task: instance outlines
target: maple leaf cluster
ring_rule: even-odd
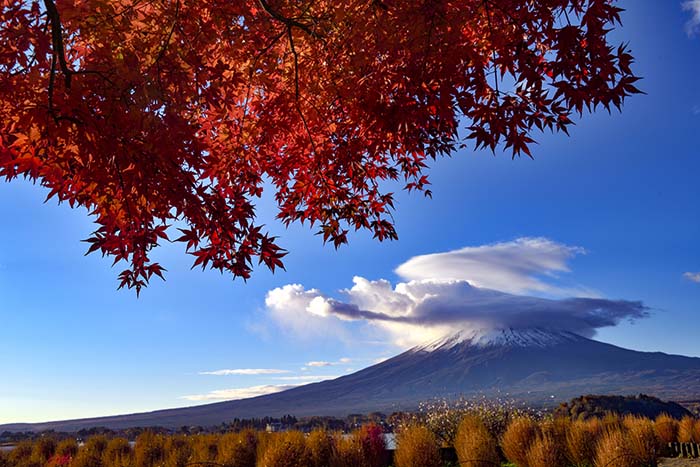
[[[255,202],[267,184],[273,188],[282,223],[298,221],[317,226],[324,240],[340,246],[352,229],[368,229],[380,240],[397,238],[391,217],[393,194],[382,189],[386,181],[399,180],[408,189],[430,194],[425,170],[428,159],[448,155],[472,139],[476,148],[504,149],[529,155],[534,130],[567,131],[573,114],[601,107],[620,107],[626,96],[638,92],[627,47],[610,45],[609,32],[619,23],[621,10],[610,0],[381,0],[321,1],[259,0],[0,0],[0,175],[9,181],[24,176],[48,188],[49,197],[87,208],[97,223],[88,248],[129,264],[120,275],[120,287],[140,289],[165,270],[148,256],[180,226],[177,238],[194,257],[194,264],[248,279],[256,261],[274,270],[286,253],[255,219]],[[463,139],[457,134],[460,124],[468,131]]]

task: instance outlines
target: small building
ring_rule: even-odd
[[[284,431],[283,426],[281,422],[270,422],[272,423],[267,423],[266,428],[266,432],[271,433]]]

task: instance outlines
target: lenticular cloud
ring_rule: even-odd
[[[511,293],[538,292],[556,295],[565,295],[582,291],[553,284],[556,274],[569,272],[568,261],[574,257],[586,253],[583,248],[570,246],[555,242],[546,238],[533,238],[525,237],[511,241],[472,247],[466,247],[456,250],[413,257],[396,268],[395,272],[405,280],[456,280],[467,281],[474,286],[498,290]]]
[[[342,327],[344,322],[364,322],[387,333],[393,342],[401,346],[413,345],[460,330],[471,329],[507,329],[543,328],[573,332],[588,337],[593,336],[597,329],[616,325],[623,321],[645,318],[649,310],[642,302],[588,297],[551,297],[561,294],[564,289],[547,283],[542,277],[551,277],[555,271],[569,271],[566,260],[584,251],[578,248],[562,245],[547,239],[525,239],[511,242],[464,249],[413,258],[397,268],[397,273],[412,280],[393,285],[387,280],[371,280],[355,276],[352,288],[341,291],[342,299],[332,298],[315,289],[307,290],[299,284],[283,286],[269,292],[265,303],[273,314],[308,330],[315,323]],[[517,293],[512,290],[533,290],[542,292],[545,296]]]

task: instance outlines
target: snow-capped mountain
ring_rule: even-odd
[[[332,380],[302,386],[274,394],[247,399],[139,414],[29,425],[0,426],[0,431],[34,429],[74,430],[94,426],[121,427],[158,425],[172,427],[187,425],[214,425],[232,419],[293,414],[297,416],[326,415],[344,416],[349,413],[386,412],[414,409],[420,402],[436,398],[457,398],[461,396],[494,396],[519,399],[535,404],[558,402],[583,394],[634,394],[642,392],[668,399],[700,398],[700,359],[654,352],[639,352],[596,341],[569,332],[543,329],[498,329],[464,331],[409,350],[395,357],[352,374]]]
[[[537,328],[531,329],[485,329],[463,330],[412,349],[414,351],[427,351],[444,350],[457,346],[470,346],[483,348],[492,347],[537,347],[542,348],[566,342],[575,342],[583,338],[576,334],[566,331],[546,330]]]

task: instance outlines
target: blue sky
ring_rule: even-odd
[[[470,247],[489,254],[488,244],[512,245],[520,238],[539,239],[564,249],[554,262],[569,271],[540,268],[524,274],[552,287],[538,294],[560,299],[571,289],[612,300],[642,301],[650,310],[650,317],[600,329],[596,338],[630,348],[700,356],[697,321],[700,287],[683,273],[700,271],[700,218],[696,204],[700,196],[700,88],[700,35],[691,35],[692,10],[683,11],[681,1],[622,0],[624,27],[615,33],[619,41],[629,41],[637,62],[635,70],[647,95],[629,98],[622,114],[601,112],[579,120],[571,135],[541,135],[532,160],[467,150],[432,165],[433,200],[400,194],[395,215],[400,240],[379,244],[363,233],[352,236],[349,245],[336,251],[303,226],[281,227],[273,222],[274,207],[264,199],[258,210],[288,250],[286,269],[273,275],[260,269],[247,284],[213,272],[190,271],[191,262],[178,245],[163,247],[157,255],[168,270],[167,283],[155,281],[138,300],[132,292],[115,290],[117,269],[98,255],[83,256],[92,226],[84,211],[44,202],[44,190],[21,181],[0,185],[0,305],[0,423],[95,416],[188,405],[239,394],[231,389],[292,384],[343,374],[400,351],[395,332],[370,323],[329,318],[313,333],[296,332],[270,312],[269,291],[295,283],[325,300],[348,298],[338,290],[353,288],[353,276],[396,283],[407,281],[394,270],[414,257]],[[275,374],[199,374],[226,369],[277,369]]]

